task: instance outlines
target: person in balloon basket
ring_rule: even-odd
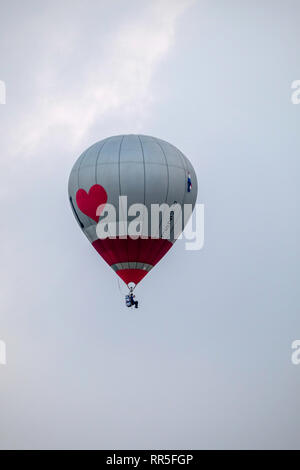
[[[133,300],[135,299],[135,294],[134,296],[132,292],[130,295],[130,300],[132,307],[134,304],[135,308],[138,308],[138,302],[137,300]]]
[[[135,300],[134,301],[135,295],[134,296],[132,292],[129,296],[130,302],[132,307],[134,304],[135,308],[138,308],[138,302],[139,301]]]
[[[125,296],[125,302],[127,307],[130,307],[135,306],[135,308],[138,308],[138,301],[133,299],[136,297],[132,294],[134,293],[129,293],[129,294]]]

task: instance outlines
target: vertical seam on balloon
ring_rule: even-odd
[[[160,148],[164,157],[166,163],[167,173],[167,188],[165,202],[166,203],[168,198],[169,188],[169,170],[167,158],[165,152],[163,148],[159,142],[152,138],[152,139]]]
[[[165,159],[167,172],[167,189],[166,193],[165,202],[164,203],[166,204],[168,199],[169,191],[169,172],[168,161],[164,150],[162,146],[159,141],[157,141],[153,139],[157,144],[160,148]],[[160,228],[162,228],[162,224],[163,223],[159,224],[159,231],[158,236],[159,238]],[[162,221],[163,219],[163,213],[162,215]]]
[[[120,143],[119,150],[118,171],[119,169],[119,196],[121,196],[121,174],[120,170],[121,166],[120,167],[121,150],[123,142],[125,136],[123,135]],[[126,261],[128,262],[128,246],[126,243],[127,259]],[[122,216],[124,215],[123,212],[123,204],[122,207]],[[126,224],[127,222],[127,216],[126,218]],[[120,235],[119,238],[120,240]],[[120,261],[121,263],[121,260]]]
[[[113,243],[114,250],[115,250],[118,262],[121,262],[119,248],[118,250],[119,243],[115,241],[119,240],[118,234],[115,238],[110,238],[111,234],[109,233],[110,236],[106,240],[110,240],[110,244],[103,243],[103,248],[105,245],[105,250],[107,253],[107,250],[111,249],[112,243]],[[113,140],[113,139],[118,136],[113,136],[111,137],[106,139],[100,151],[101,152],[104,146],[108,141]],[[119,192],[120,190],[120,162],[119,160],[118,163],[118,169],[119,175],[118,173],[119,181]],[[120,161],[120,152],[121,146],[124,136],[122,136],[122,138],[120,142],[119,153],[119,159]],[[98,165],[98,158],[97,160],[97,167]],[[106,250],[106,246],[107,244],[107,248]]]
[[[185,195],[186,194],[185,192],[186,174],[186,169],[184,164],[183,162],[183,167],[178,167],[184,170],[184,189],[182,201],[181,206],[182,207],[184,203]],[[173,145],[166,142],[169,146],[175,150],[177,154],[179,153],[182,161],[184,161],[183,156],[181,157],[181,153],[179,149],[178,149],[174,146]],[[174,219],[173,230],[176,226],[176,223],[178,219],[174,217]],[[181,213],[181,216],[183,222],[183,213]],[[174,238],[174,243],[177,239]],[[171,239],[171,232],[170,234],[170,241]]]
[[[144,151],[141,139],[139,135],[137,136],[138,138],[141,146],[143,161],[144,179],[144,207],[145,205],[146,187],[146,177],[145,160]],[[141,237],[139,237],[138,240],[138,245],[137,256],[136,261],[135,268],[137,267],[137,263],[139,260],[140,253],[141,249]],[[148,218],[148,215],[147,216]]]
[[[80,186],[79,183],[79,174],[82,164],[86,157],[89,150],[97,144],[94,144],[88,148],[84,153],[82,160],[80,162],[78,170],[78,190]],[[94,224],[90,221],[93,220],[89,217],[87,216],[84,217],[87,218],[89,222],[89,225],[86,226],[88,227],[92,225]]]
[[[114,241],[118,240],[119,238],[117,234],[116,238],[111,238],[109,237],[106,239],[111,240],[110,245],[108,245],[108,249],[110,249],[111,245],[112,242],[116,253],[116,255],[118,259],[119,262],[121,260],[119,259],[120,253],[118,247],[118,243],[114,243]],[[112,140],[119,136],[113,136],[109,138],[108,137],[107,141]],[[119,164],[118,162],[119,180],[119,189],[120,187],[120,177]],[[121,143],[124,137],[123,135],[122,138],[120,142],[120,146],[121,146]],[[119,149],[119,155],[120,153],[120,148]],[[106,189],[105,187],[104,189]]]
[[[121,150],[122,144],[125,136],[123,135],[121,140],[120,143],[119,149],[118,162],[118,168],[119,172],[118,170],[119,176],[119,196],[121,196],[121,183],[120,170],[120,166]]]
[[[158,140],[153,139],[157,144],[161,150],[162,153],[164,157],[166,163],[167,175],[167,188],[165,200],[165,205],[168,199],[169,189],[169,172],[168,161],[164,150],[162,146]],[[158,238],[160,238],[160,230],[162,227],[162,223],[160,223],[159,226]],[[162,214],[162,222],[163,220],[163,212]],[[160,251],[160,248],[157,250]],[[157,253],[156,254],[157,256]]]
[[[186,199],[188,193],[187,192],[187,179],[189,171],[188,164],[188,162],[186,158],[183,153],[179,150],[178,150],[184,162],[184,165],[186,169],[185,187],[184,200]],[[183,215],[182,224],[184,230],[185,226],[184,213]],[[195,202],[196,204],[196,199]]]
[[[144,178],[144,204],[145,206],[145,201],[146,185],[146,181],[145,166],[145,162],[143,146],[139,135],[137,135],[138,138],[141,146],[143,161]]]
[[[182,204],[183,205],[186,197],[187,191],[186,192],[187,183],[188,169],[186,165],[185,159],[183,155],[180,151],[181,150],[176,149],[176,147],[173,148],[178,152],[183,163],[183,168],[185,172],[184,189]]]
[[[113,245],[116,252],[116,255],[119,263],[120,261],[121,263],[120,252],[118,248],[119,244],[118,241],[116,244],[116,240],[120,240],[119,236],[120,235],[116,234],[116,238],[112,238],[108,237],[108,239],[112,240]],[[125,136],[120,136],[122,137],[120,141],[119,152],[118,169],[119,187],[119,195],[121,190],[120,189],[121,185],[120,184],[120,155],[121,147],[124,137]],[[119,136],[114,136],[110,138],[107,140],[113,139]],[[119,217],[119,212],[118,215]],[[114,242],[115,240],[115,244]]]
[[[102,150],[104,146],[110,138],[108,138],[104,140],[101,146],[99,151],[98,152],[98,153],[95,164],[95,184],[97,184],[97,171],[98,161]]]
[[[101,152],[107,142],[113,138],[111,137],[104,140],[102,145],[98,153],[95,165],[95,181],[97,185],[97,175],[98,161],[101,154]],[[109,228],[109,223],[108,225],[108,229],[109,237],[111,237],[111,234]],[[104,188],[105,190],[106,192],[106,188]]]
[[[184,202],[186,195],[187,175],[187,169],[185,164],[185,160],[182,154],[179,149],[178,149],[174,146],[172,146],[176,152],[176,153],[180,155],[181,161],[183,162],[184,178],[184,189],[181,207],[182,207],[181,220],[181,228],[184,228]],[[176,221],[174,217],[174,229],[175,229],[178,218],[177,217]],[[174,242],[177,240],[174,236]],[[183,231],[182,229],[182,231],[181,234]]]
[[[163,149],[159,142],[155,139],[151,137],[151,140],[159,146],[164,157],[166,163],[167,173],[167,189],[166,193],[165,202],[165,204],[168,198],[169,188],[169,170],[168,165],[167,158]],[[159,239],[160,232],[160,228],[162,224],[159,224],[158,233],[157,235]],[[148,249],[147,252],[145,255],[145,259],[147,260],[147,259],[149,251]],[[163,219],[163,213],[162,215],[162,221]],[[150,233],[150,237],[151,239],[151,235]],[[157,250],[160,251],[160,249]]]
[[[81,160],[79,164],[78,171],[78,190],[80,186],[79,185],[79,173],[82,163],[86,156],[87,152],[89,149],[87,149],[84,153]]]
[[[95,164],[95,184],[99,184],[97,182],[97,177],[98,161],[102,150],[105,145],[111,138],[110,136],[110,138],[106,138],[103,142],[98,153]],[[102,245],[105,253],[108,253],[108,248],[109,248],[106,243],[103,243]],[[108,230],[109,236],[108,238],[112,237],[111,236],[109,228],[109,223],[108,225]],[[97,229],[96,231],[97,236],[98,238]],[[99,220],[98,221],[99,223]]]
[[[161,148],[165,157],[168,170],[168,191],[169,189],[169,170],[167,158],[162,146],[161,146],[159,142],[157,142],[158,144]],[[166,243],[164,243],[162,247],[158,249],[158,252],[156,253],[156,257],[160,257],[161,252],[163,251],[166,244]],[[176,150],[176,152],[180,152],[178,149],[167,142],[166,142],[167,144]],[[176,221],[178,220],[178,217],[175,221],[175,216],[174,218],[173,231],[176,225]],[[171,241],[171,231],[170,233],[170,240],[165,239],[165,242],[167,241],[171,242],[172,244],[173,244]],[[185,195],[185,191],[184,193],[182,203],[183,204],[184,199]],[[180,168],[184,170],[184,174],[185,176],[185,169],[181,167]],[[174,243],[176,240],[174,237],[174,239]],[[184,181],[185,181],[185,177],[184,176]],[[167,202],[167,197],[166,200]],[[182,215],[181,216],[182,218]]]

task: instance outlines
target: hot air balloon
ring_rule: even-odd
[[[119,196],[127,196],[128,208],[133,204],[142,204],[148,209],[149,229],[151,234],[151,205],[156,204],[178,204],[183,208],[183,204],[189,204],[194,208],[197,196],[197,179],[193,166],[184,154],[174,146],[165,141],[154,137],[142,135],[119,135],[109,137],[94,144],[81,154],[75,163],[71,171],[68,188],[70,204],[75,217],[80,227],[95,249],[108,264],[125,283],[128,287],[136,286],[163,257],[170,249],[176,240],[172,231],[174,220],[171,213],[169,222],[170,234],[168,238],[163,235],[166,227],[160,223],[159,231],[153,236],[140,236],[136,237],[108,236],[104,239],[97,237],[97,225],[100,216],[104,215],[106,205],[111,204],[115,207],[119,207]],[[128,222],[128,215],[118,208],[117,217],[118,222],[124,221]],[[96,211],[101,205],[103,212]]]

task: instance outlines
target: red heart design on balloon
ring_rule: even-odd
[[[107,201],[107,194],[105,190],[101,185],[95,184],[90,189],[88,193],[83,189],[79,189],[76,194],[76,200],[78,208],[85,214],[89,217],[98,222],[100,216],[102,212]],[[103,206],[99,208],[98,215],[96,214],[98,206]]]

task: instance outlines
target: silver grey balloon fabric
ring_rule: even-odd
[[[94,242],[97,238],[95,221],[81,212],[76,203],[76,192],[81,188],[88,192],[93,185],[98,184],[104,187],[108,196],[108,203],[118,206],[118,199],[120,195],[128,195],[128,207],[134,203],[141,203],[146,205],[150,214],[151,204],[159,204],[166,203],[171,206],[176,201],[179,205],[190,204],[194,207],[197,196],[197,178],[193,166],[185,155],[174,146],[163,140],[154,137],[143,135],[119,135],[107,138],[96,143],[83,152],[73,166],[69,180],[69,197],[74,214],[82,229],[91,242]],[[192,185],[191,193],[187,191],[187,183],[188,173],[191,177]]]

